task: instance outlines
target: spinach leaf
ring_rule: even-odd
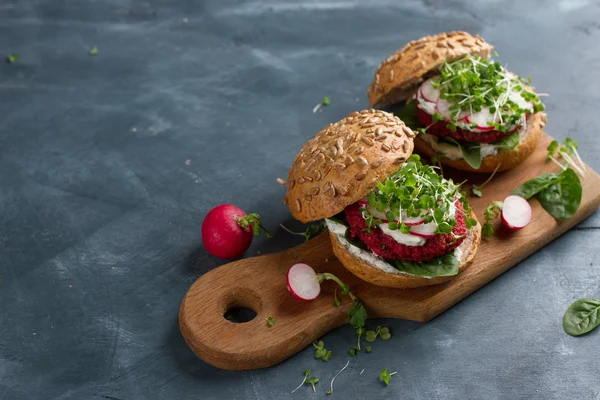
[[[561,179],[560,175],[552,173],[545,173],[537,177],[529,180],[520,185],[510,193],[513,195],[516,195],[528,199],[537,194],[547,187],[555,183]]]
[[[349,223],[348,223],[344,213],[343,211],[331,217],[328,217],[327,219],[339,224],[349,227]]]
[[[444,137],[443,140],[454,144],[458,146],[464,158],[468,165],[475,169],[479,169],[482,161],[480,145],[481,144],[477,143],[459,142],[452,138],[448,137]]]
[[[518,146],[520,142],[520,135],[518,130],[510,135],[503,139],[499,141],[491,143],[493,145],[502,150],[512,150],[516,148],[518,148]]]
[[[361,241],[358,237],[354,238],[351,237],[350,232],[350,228],[347,228],[344,237],[350,244],[363,250],[371,252],[370,251],[370,250],[366,244]]]
[[[457,275],[459,271],[458,268],[459,262],[452,252],[443,256],[423,262],[414,262],[399,260],[390,261],[390,263],[399,270],[413,275],[430,277],[445,276],[450,276]]]
[[[600,300],[592,298],[583,298],[574,302],[566,311],[563,318],[563,328],[568,335],[575,336],[582,335],[589,332],[600,325]]]
[[[404,106],[401,110],[394,114],[404,122],[406,126],[416,131],[417,129],[422,128],[422,126],[418,118],[418,112],[416,106],[416,101],[412,101]]]
[[[570,167],[560,174],[561,179],[542,190],[538,196],[540,202],[543,208],[556,219],[569,219],[576,213],[580,205],[582,197],[582,188],[580,180],[576,173]]]

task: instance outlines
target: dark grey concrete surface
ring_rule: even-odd
[[[596,1],[576,0],[546,1],[354,1],[127,1],[3,0],[0,4],[0,54],[20,53],[17,64],[0,63],[0,399],[242,399],[323,398],[332,375],[345,363],[354,338],[350,326],[337,329],[323,339],[335,355],[327,364],[314,360],[311,348],[270,369],[246,372],[219,371],[196,358],[186,346],[176,325],[180,300],[195,279],[221,263],[202,250],[199,230],[204,214],[217,203],[230,202],[261,215],[276,234],[274,239],[257,238],[248,253],[279,251],[299,243],[297,239],[276,228],[280,222],[299,228],[280,201],[284,192],[274,179],[283,176],[300,145],[327,124],[367,106],[366,89],[379,62],[406,42],[427,34],[456,29],[479,33],[496,46],[502,61],[519,74],[531,76],[539,92],[548,92],[549,134],[577,137],[583,159],[600,171],[597,121],[600,84],[600,8]],[[578,339],[567,336],[560,327],[564,309],[579,296],[600,296],[600,217],[599,213],[428,324],[383,320],[395,332],[391,341],[376,343],[372,354],[361,354],[337,380],[333,399],[595,399],[600,393],[600,331]],[[308,367],[322,380],[315,395],[308,386],[290,395]],[[376,380],[382,367],[398,373],[387,388]],[[332,104],[313,115],[312,108],[327,95]],[[100,50],[96,57],[87,54],[94,45]]]

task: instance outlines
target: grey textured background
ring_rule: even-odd
[[[350,326],[339,328],[323,338],[335,355],[327,364],[314,360],[310,348],[274,368],[247,372],[217,371],[194,356],[182,340],[177,325],[177,310],[186,290],[197,277],[221,264],[202,250],[199,231],[203,215],[216,204],[227,201],[261,214],[277,236],[273,239],[257,238],[248,253],[278,251],[298,243],[297,239],[276,228],[282,222],[299,229],[280,202],[283,191],[274,178],[284,175],[300,145],[327,124],[367,106],[366,89],[379,62],[408,41],[430,33],[459,29],[479,33],[496,46],[502,62],[521,75],[531,75],[538,91],[548,92],[549,133],[561,138],[571,135],[579,139],[583,159],[600,171],[597,131],[600,67],[600,8],[595,1],[576,0],[522,2],[494,0],[357,1],[130,1],[4,0],[0,2],[0,54],[20,53],[18,64],[0,63],[0,399],[284,399],[301,380],[303,369],[309,368],[323,380],[316,395],[305,386],[293,398],[322,398],[333,375],[346,361],[345,353],[355,339]],[[387,320],[395,335],[390,341],[376,343],[372,355],[361,354],[337,380],[335,398],[486,399],[594,399],[600,394],[600,331],[581,338],[568,337],[561,329],[562,313],[576,297],[600,295],[600,217],[599,213],[428,324]],[[399,372],[385,388],[376,379],[382,367]],[[311,108],[327,95],[332,104],[314,115]],[[100,50],[95,58],[87,54],[93,45]]]

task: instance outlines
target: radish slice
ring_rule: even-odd
[[[449,109],[450,105],[449,101],[439,98],[436,104],[436,109],[439,114],[445,119],[450,119],[450,111]]]
[[[509,97],[510,99],[511,100],[515,103],[522,109],[533,111],[533,104],[530,102],[526,100],[521,96],[521,92],[512,92]]]
[[[424,219],[421,217],[406,217],[408,218],[403,218],[403,223],[408,226],[415,226],[420,225],[424,223]]]
[[[511,195],[504,200],[501,216],[502,223],[509,229],[514,230],[518,230],[528,225],[532,217],[532,211],[528,201],[519,196]]]
[[[435,237],[435,232],[437,228],[437,224],[433,221],[429,223],[413,226],[411,227],[410,234],[424,238],[429,239]]]
[[[491,130],[495,128],[487,124],[488,122],[495,123],[494,115],[490,112],[488,107],[484,106],[481,111],[470,115],[469,119],[472,123],[476,123],[477,127],[476,129],[484,131]]]
[[[422,98],[427,102],[434,103],[438,100],[440,92],[440,90],[433,87],[431,80],[432,79],[427,79],[421,86],[419,90]]]
[[[287,276],[287,289],[297,299],[307,302],[316,299],[320,293],[320,283],[314,270],[308,265],[303,263],[294,264],[288,271]]]

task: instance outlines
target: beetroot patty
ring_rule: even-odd
[[[425,127],[429,126],[426,132],[441,137],[447,136],[457,140],[469,142],[488,143],[501,140],[513,133],[518,127],[509,132],[503,132],[496,130],[492,130],[477,132],[466,130],[457,127],[455,132],[450,130],[445,126],[449,123],[444,120],[432,124],[433,117],[417,106],[419,122]]]
[[[378,227],[371,228],[371,233],[364,231],[367,227],[358,203],[346,207],[345,212],[346,217],[351,228],[350,233],[352,238],[357,237],[364,243],[376,254],[381,257],[388,259],[398,259],[408,261],[420,262],[429,260],[446,254],[461,244],[466,233],[466,226],[464,214],[464,210],[461,203],[457,199],[456,204],[456,224],[452,231],[456,235],[462,237],[454,241],[453,234],[439,234],[431,239],[427,239],[426,243],[422,246],[406,246],[395,241],[391,236],[387,235]]]

